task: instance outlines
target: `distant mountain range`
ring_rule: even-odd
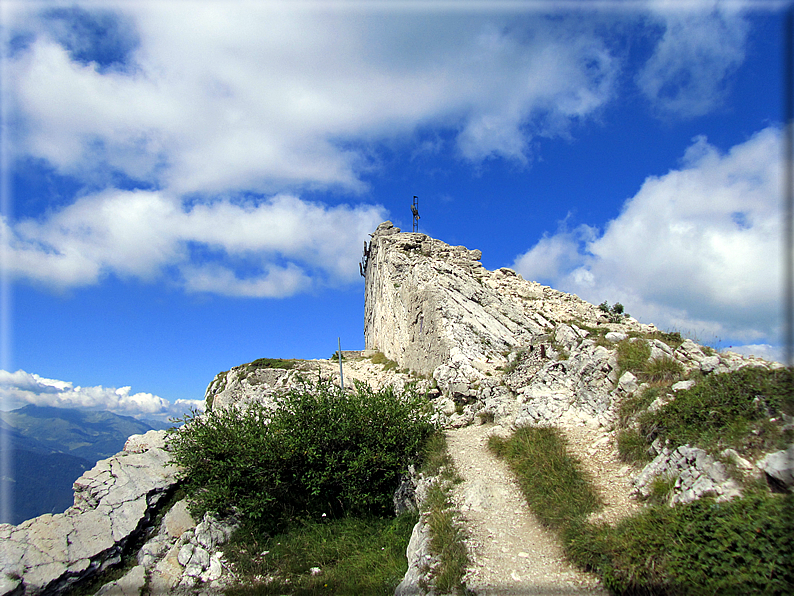
[[[100,460],[111,456],[120,451],[130,435],[168,428],[171,424],[148,420],[144,421],[103,411],[93,411],[29,405],[9,412],[0,412],[0,432],[7,433],[3,445],[11,451],[11,478],[3,478],[2,482],[11,482],[12,518],[0,521],[15,524],[42,514],[62,512],[73,503],[72,483],[85,471],[90,469]]]

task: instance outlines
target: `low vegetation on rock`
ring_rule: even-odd
[[[427,569],[425,575],[429,578],[435,592],[442,594],[465,594],[466,590],[463,578],[470,561],[465,543],[466,536],[459,519],[459,512],[452,501],[452,490],[461,480],[448,453],[445,437],[442,433],[436,433],[428,442],[423,470],[425,475],[436,479],[428,491],[427,496],[422,506],[423,513],[430,530],[430,539],[429,550],[434,559],[433,569]],[[429,589],[429,585],[425,583],[424,588]]]
[[[648,406],[664,393],[657,387],[650,387],[640,394],[625,400],[620,409],[622,425],[619,436],[619,448],[626,461],[646,460],[648,448],[654,440],[667,441],[674,446],[688,444],[700,447],[714,453],[730,448],[752,453],[782,449],[794,440],[794,431],[784,421],[786,417],[794,416],[794,381],[791,371],[783,368],[774,370],[747,367],[733,372],[705,377],[692,387],[677,392],[674,398],[657,409],[649,410]]]
[[[269,532],[304,514],[332,516],[383,514],[390,510],[392,493],[410,464],[418,460],[423,443],[434,430],[426,400],[410,389],[399,395],[390,387],[378,392],[358,383],[354,392],[344,393],[326,381],[288,391],[278,398],[274,409],[254,401],[242,408],[217,409],[202,415],[194,414],[186,417],[184,428],[171,433],[169,445],[175,462],[184,469],[185,487],[193,497],[196,514],[207,511],[228,512],[233,509],[246,520],[259,523]]]
[[[207,511],[236,514],[243,522],[229,550],[230,560],[249,581],[232,593],[237,594],[283,594],[289,585],[289,593],[381,594],[393,591],[405,571],[405,547],[416,517],[410,513],[394,520],[392,494],[410,465],[419,463],[425,442],[436,431],[425,398],[410,388],[400,394],[390,387],[378,392],[358,383],[354,392],[345,392],[325,381],[286,392],[277,399],[275,408],[256,402],[237,408],[216,409],[203,415],[195,413],[187,417],[183,429],[171,432],[169,445],[174,461],[184,469],[184,484],[197,515]]]
[[[368,517],[348,517],[332,520],[303,520],[286,531],[270,536],[257,531],[248,526],[238,532],[226,548],[226,553],[238,576],[249,579],[225,591],[227,596],[240,596],[297,594],[301,595],[330,594],[357,596],[392,595],[406,570],[405,553],[411,531],[418,518],[416,513],[405,513],[396,518]]]
[[[598,509],[598,500],[575,459],[568,455],[558,431],[552,428],[521,428],[508,440],[492,437],[491,448],[509,461],[530,506],[541,521],[558,532],[569,559],[600,576],[605,586],[616,594],[682,595],[759,593],[786,594],[794,582],[794,544],[789,533],[794,522],[794,494],[775,494],[752,482],[746,483],[743,496],[721,501],[710,495],[671,508],[667,502],[676,478],[656,478],[647,505],[639,514],[626,518],[616,525],[587,523],[587,516]],[[647,407],[663,393],[663,388],[652,387],[625,400],[620,407],[618,425],[623,427],[618,444],[626,460],[645,460],[651,443],[658,439],[673,445],[694,444],[713,452],[728,448],[741,449],[744,454],[780,448],[792,441],[792,430],[781,421],[794,413],[791,370],[784,369],[768,370],[749,367],[729,373],[709,376],[687,390],[680,391],[667,404],[655,409]]]

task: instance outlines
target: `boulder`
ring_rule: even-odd
[[[779,451],[768,455],[761,460],[758,464],[759,469],[765,473],[768,482],[774,489],[790,491],[794,485],[794,445],[790,445],[788,449]]]

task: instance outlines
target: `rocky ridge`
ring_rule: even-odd
[[[144,435],[135,435],[129,439],[123,451],[99,463],[75,482],[74,505],[62,514],[40,516],[16,526],[0,524],[0,594],[57,594],[111,566],[118,564],[128,545],[144,532],[158,510],[158,503],[167,496],[176,483],[178,470],[169,464],[169,455],[164,449],[165,431],[150,431]]]
[[[616,410],[621,401],[645,389],[637,376],[618,368],[616,347],[620,341],[646,342],[652,360],[668,358],[701,375],[718,374],[747,366],[772,367],[777,365],[727,352],[717,353],[689,341],[670,342],[654,327],[627,317],[614,317],[579,298],[527,280],[506,267],[490,272],[480,264],[480,252],[451,246],[422,234],[402,233],[386,221],[374,232],[365,257],[365,352],[346,354],[343,370],[346,388],[358,381],[379,387],[415,383],[431,397],[441,420],[450,430],[489,420],[489,432],[505,434],[522,425],[553,425],[565,428],[575,452],[598,472],[620,477],[602,484],[606,491],[613,484],[617,506],[603,518],[612,523],[635,506],[627,492],[642,494],[657,476],[676,477],[670,500],[685,502],[710,491],[728,498],[738,490],[719,462],[690,446],[655,445],[656,459],[640,472],[617,461],[615,434]],[[180,502],[154,526],[159,505],[177,483],[178,471],[168,465],[160,433],[131,438],[124,451],[98,465],[75,483],[75,506],[60,516],[43,516],[16,526],[0,525],[0,595],[59,594],[119,561],[122,554],[133,554],[137,563],[124,577],[102,588],[101,594],[137,594],[144,585],[161,593],[212,593],[235,579],[219,548],[234,525],[207,517],[197,525]],[[336,360],[293,361],[284,368],[272,368],[267,361],[255,361],[218,374],[207,388],[205,399],[211,408],[242,407],[251,400],[273,403],[275,393],[318,378],[339,382],[339,366]],[[422,569],[428,568],[427,529],[420,519],[408,555],[414,561],[400,593],[417,593]],[[763,474],[786,487],[794,483],[789,457],[783,452],[746,464],[748,474]],[[685,387],[677,384],[651,406],[658,407]],[[136,553],[128,553],[132,543],[145,543]]]

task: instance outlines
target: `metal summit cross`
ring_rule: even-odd
[[[413,217],[413,221],[412,232],[418,232],[418,222],[420,218],[418,210],[418,196],[413,196],[413,202],[411,208]]]

